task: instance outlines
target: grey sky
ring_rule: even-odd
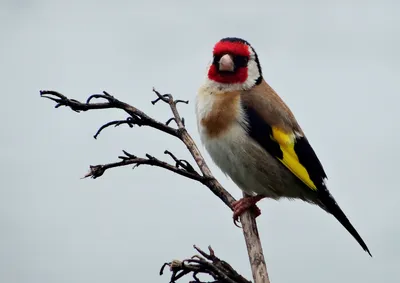
[[[150,129],[117,128],[106,131],[96,141],[92,137],[100,124],[127,116],[118,111],[100,111],[78,114],[63,108],[56,110],[51,102],[39,98],[39,89],[54,89],[77,99],[85,99],[89,94],[106,90],[163,121],[171,116],[165,105],[151,106],[152,87],[193,102],[197,89],[203,80],[213,45],[222,37],[235,36],[248,40],[254,47],[260,58],[265,78],[292,108],[327,171],[330,190],[368,245],[374,257],[370,258],[335,219],[318,208],[301,202],[263,200],[259,206],[263,212],[258,221],[271,282],[400,282],[399,174],[399,130],[400,22],[398,1],[184,1],[60,1],[0,0],[0,72],[2,91],[1,185],[0,192],[0,282],[16,283],[89,282],[168,282],[168,275],[159,278],[158,271],[164,261],[192,256],[192,244],[206,248],[210,243],[219,255],[247,277],[251,275],[242,234],[232,223],[230,210],[201,185],[156,168],[141,167],[133,171],[128,168],[112,170],[97,180],[80,180],[90,165],[115,161],[123,148],[140,156],[148,152],[161,158],[167,148],[183,158],[190,158],[183,145]],[[195,140],[199,141],[195,122],[194,107],[192,103],[180,109]],[[214,165],[206,155],[214,174],[236,198],[241,192]]]

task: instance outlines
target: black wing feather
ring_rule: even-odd
[[[294,149],[298,157],[299,161],[306,169],[311,179],[317,188],[318,199],[319,199],[324,209],[335,217],[356,240],[360,244],[362,248],[372,256],[366,244],[348,219],[326,187],[324,180],[327,176],[317,156],[306,137],[297,137]],[[283,157],[283,153],[280,147],[279,143],[270,138],[272,135],[272,127],[258,114],[256,110],[246,105],[243,105],[247,118],[248,135],[255,140],[260,146],[274,157],[282,159]]]

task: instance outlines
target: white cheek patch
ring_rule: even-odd
[[[249,48],[250,50],[250,59],[248,63],[248,76],[246,80],[243,84],[247,90],[254,86],[260,75],[259,69],[257,64],[255,55],[251,48]]]

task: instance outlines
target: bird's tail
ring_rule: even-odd
[[[319,197],[326,211],[333,215],[356,240],[364,250],[365,251],[372,257],[372,256],[367,246],[363,240],[344,213],[339,206],[333,197],[329,194],[322,194],[324,195]]]

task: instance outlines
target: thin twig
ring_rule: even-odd
[[[89,172],[81,178],[86,178],[90,177],[95,179],[103,175],[106,170],[113,168],[120,167],[128,165],[134,165],[133,169],[142,165],[147,165],[159,167],[163,168],[183,176],[203,183],[203,177],[195,171],[189,171],[185,169],[182,169],[177,166],[174,166],[166,162],[160,160],[148,154],[147,153],[146,158],[140,158],[128,153],[124,151],[125,156],[118,156],[122,161],[100,165],[90,165]]]
[[[76,112],[93,110],[100,109],[110,109],[115,108],[122,109],[132,117],[140,117],[142,125],[151,127],[176,137],[179,135],[177,130],[162,123],[150,117],[139,109],[117,99],[105,92],[101,95],[102,94],[96,94],[89,97],[86,103],[83,103],[73,99],[69,99],[65,96],[56,91],[46,90],[42,90],[40,93],[42,97],[47,98],[56,102],[57,102],[56,107],[64,106],[69,107]],[[94,103],[90,100],[101,98],[106,99],[106,102]]]
[[[106,128],[113,125],[116,127],[117,127],[123,124],[126,124],[131,128],[135,125],[141,126],[142,125],[140,121],[140,119],[136,118],[129,117],[125,120],[118,120],[109,122],[101,126],[98,130],[94,136],[95,139],[97,139],[98,135]]]
[[[172,157],[172,158],[176,163],[176,167],[181,167],[185,169],[186,171],[191,172],[196,172],[192,165],[186,160],[180,159],[177,158],[174,154],[167,150],[165,150],[164,153]]]
[[[193,247],[202,255],[196,255],[182,261],[174,260],[168,263],[164,263],[160,271],[160,275],[163,275],[164,269],[168,266],[172,272],[170,282],[175,282],[187,275],[191,273],[194,280],[194,282],[205,283],[196,276],[199,274],[208,275],[214,279],[213,283],[219,282],[220,283],[252,283],[242,276],[227,263],[223,261],[216,257],[214,252],[210,246],[209,247],[210,254],[206,253],[199,248],[195,246]]]

